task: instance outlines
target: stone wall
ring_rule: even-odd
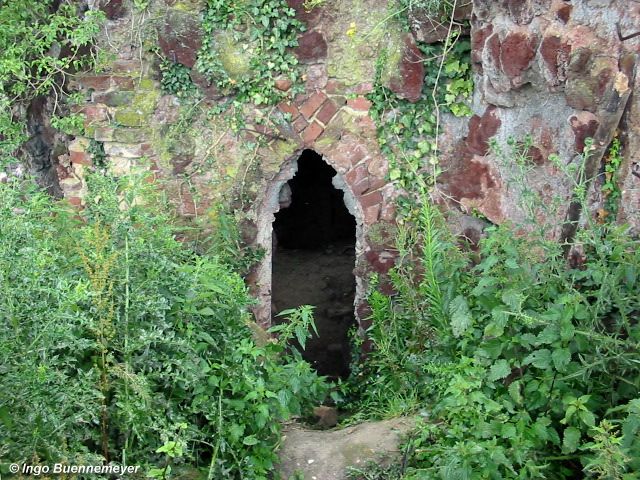
[[[596,149],[593,154],[594,174],[598,176],[592,187],[593,213],[602,207],[601,183],[602,154],[615,134],[619,134],[623,142],[626,162],[619,171],[617,180],[623,191],[618,221],[630,223],[638,234],[640,226],[638,193],[640,180],[633,172],[640,155],[638,141],[633,134],[638,128],[637,105],[639,94],[635,71],[640,42],[638,37],[621,41],[618,29],[626,35],[640,30],[640,3],[626,0],[585,0],[579,1],[545,0],[474,0],[471,29],[476,86],[473,109],[475,113],[466,126],[450,125],[446,133],[449,147],[446,171],[442,178],[442,188],[466,209],[475,208],[495,223],[522,219],[523,213],[519,206],[521,191],[512,184],[514,169],[491,153],[489,146],[491,138],[504,146],[510,137],[520,141],[528,135],[533,139],[528,152],[533,164],[526,176],[532,187],[549,205],[557,195],[561,207],[552,218],[540,218],[545,222],[560,226],[567,216],[570,199],[570,183],[549,160],[551,154],[557,154],[564,164],[572,163],[583,149],[586,137],[596,137]]]
[[[183,107],[177,97],[161,93],[159,59],[163,57],[192,68],[202,41],[199,25],[203,1],[153,0],[147,12],[135,12],[127,0],[95,0],[94,8],[103,8],[109,17],[100,47],[112,55],[101,72],[78,77],[74,84],[86,93],[86,137],[77,137],[57,162],[60,187],[73,204],[82,205],[85,188],[82,172],[97,158],[90,151],[96,141],[103,143],[107,167],[116,174],[137,169],[153,171],[158,184],[167,191],[179,214],[206,232],[215,225],[216,205],[228,205],[237,213],[246,243],[263,247],[268,255],[247,279],[261,302],[256,314],[265,325],[269,320],[271,226],[280,186],[295,174],[295,161],[304,148],[314,149],[337,171],[336,186],[344,191],[346,201],[358,224],[356,273],[358,279],[357,310],[359,318],[367,316],[364,295],[370,273],[386,274],[395,261],[391,241],[398,188],[387,179],[388,161],[380,152],[366,94],[372,89],[378,55],[383,46],[391,52],[382,76],[391,89],[410,101],[418,99],[425,71],[415,41],[440,41],[445,33],[426,19],[413,18],[411,34],[388,26],[389,4],[379,0],[329,0],[322,6],[306,13],[300,0],[288,0],[307,27],[295,51],[304,69],[305,91],[272,108],[244,107],[246,127],[234,133],[222,119]],[[511,186],[512,168],[491,152],[488,143],[531,135],[529,182],[546,198],[561,197],[562,207],[551,221],[560,226],[569,212],[570,186],[548,159],[555,153],[566,163],[574,161],[587,136],[595,136],[605,149],[620,124],[626,160],[618,178],[623,191],[619,220],[629,222],[640,232],[639,158],[640,98],[633,76],[640,37],[620,41],[616,25],[626,34],[640,30],[640,3],[629,1],[477,0],[456,12],[457,19],[470,18],[476,88],[473,103],[474,115],[468,119],[444,118],[442,147],[444,172],[438,186],[452,209],[468,214],[475,209],[493,223],[523,219],[517,200],[521,192]],[[205,95],[199,106],[213,108],[224,100],[223,95],[192,70],[191,77]],[[592,194],[595,211],[601,201],[596,180]],[[284,92],[291,91],[290,81],[280,78],[276,85]]]

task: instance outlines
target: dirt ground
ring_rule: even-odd
[[[397,418],[378,422],[367,422],[339,430],[321,431],[308,429],[296,424],[286,424],[283,433],[283,443],[280,452],[280,463],[278,471],[286,480],[297,472],[303,474],[305,480],[345,480],[348,466],[363,467],[369,460],[382,464],[400,456],[399,446],[402,436],[410,431],[415,424],[413,418]]]
[[[355,252],[353,243],[334,243],[322,249],[287,249],[279,247],[274,250],[272,294],[274,314],[286,309],[308,304],[315,306],[314,317],[319,335],[312,338],[302,356],[313,365],[321,375],[345,377],[349,372],[350,353],[348,331],[355,324],[354,311],[355,279],[353,273],[355,265]],[[278,317],[274,317],[275,322],[279,321]]]

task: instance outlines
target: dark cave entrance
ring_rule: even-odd
[[[355,281],[353,270],[355,266],[356,221],[346,208],[342,191],[334,187],[331,179],[337,174],[334,169],[322,160],[322,156],[311,150],[304,150],[298,161],[297,174],[280,191],[280,211],[276,213],[273,224],[272,303],[274,314],[286,309],[306,304],[315,306],[314,316],[318,334],[309,340],[301,355],[316,368],[319,374],[334,377],[348,377],[351,353],[348,332],[355,323],[354,311]],[[282,320],[278,317],[274,317],[274,323]]]

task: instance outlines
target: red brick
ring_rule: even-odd
[[[309,144],[316,140],[319,136],[323,133],[324,129],[320,124],[314,121],[304,130],[303,135],[303,140],[305,144]]]
[[[95,76],[84,76],[79,78],[78,82],[83,88],[103,91],[108,90],[111,86],[111,76],[107,75],[99,75]]]
[[[358,195],[362,194],[369,189],[369,177],[366,165],[361,164],[357,166],[348,172],[345,176],[346,182],[350,185],[352,190],[354,194]]]
[[[106,107],[100,106],[89,105],[84,107],[79,111],[85,115],[85,125],[96,122],[99,122],[108,120],[108,111]]]
[[[289,79],[278,79],[276,80],[275,81],[275,88],[279,90],[284,92],[288,91],[291,87],[293,82]]]
[[[334,94],[343,93],[345,89],[342,83],[338,82],[337,80],[331,79],[327,81],[326,88],[325,88],[328,94]]]
[[[369,186],[367,191],[369,192],[377,190],[383,187],[386,183],[385,179],[383,178],[370,176],[369,179]]]
[[[287,102],[282,101],[278,106],[279,110],[284,113],[288,113],[291,115],[292,119],[296,118],[299,112],[298,113],[298,108],[294,105],[288,102]]]
[[[135,90],[135,83],[133,77],[113,76],[112,75],[111,79],[114,86],[122,90]]]
[[[381,208],[380,204],[376,204],[368,207],[364,209],[364,220],[365,224],[372,224],[378,221]]]
[[[134,79],[130,77],[103,75],[97,75],[93,76],[84,76],[79,78],[78,82],[83,88],[98,91],[108,91],[113,85],[123,90],[133,90],[135,86],[134,83]]]
[[[67,199],[70,204],[74,206],[78,207],[82,206],[82,198],[78,197],[71,197]]]
[[[312,95],[303,104],[300,108],[300,113],[308,120],[312,117],[315,112],[320,108],[327,98],[327,96],[322,92],[317,92]]]
[[[90,155],[84,152],[71,151],[69,154],[70,161],[74,164],[88,165],[92,165],[92,161],[91,160]]]
[[[396,214],[396,209],[395,205],[391,203],[386,203],[382,208],[380,214],[380,219],[384,221],[390,221],[388,222],[395,220]]]
[[[382,200],[382,195],[379,190],[371,193],[366,194],[360,197],[361,206],[365,209],[374,205],[381,204],[383,199]]]
[[[304,118],[303,116],[299,116],[293,123],[293,126],[296,132],[299,133],[301,132],[307,127],[308,123]]]
[[[320,121],[322,123],[326,126],[336,113],[337,113],[338,109],[337,105],[331,100],[327,100],[323,106],[321,107],[316,116],[316,120]]]
[[[347,99],[347,106],[355,110],[368,111],[372,105],[370,101],[364,97],[358,97],[354,99]]]
[[[373,90],[373,83],[369,82],[365,82],[358,85],[352,90],[353,92],[354,93],[362,95],[364,94],[371,93]]]

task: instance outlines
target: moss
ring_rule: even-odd
[[[386,49],[389,60],[383,73],[383,77],[388,77],[396,70],[403,51],[403,34],[401,28],[387,7],[387,3],[370,0],[357,0],[353,2],[342,0],[335,4],[337,21],[333,24],[329,33],[330,45],[331,50],[328,56],[328,72],[329,76],[337,79],[347,87],[374,80],[377,57],[382,49]],[[351,36],[346,32],[354,30],[351,25],[355,25],[355,33]]]
[[[200,12],[205,6],[205,0],[186,0],[184,1],[179,1],[172,5],[172,9],[180,10],[186,12]]]
[[[292,156],[299,146],[296,142],[285,140],[276,140],[269,145],[269,151],[261,157],[261,166],[264,171],[269,172],[274,172],[278,171],[285,160]]]
[[[138,88],[140,90],[156,90],[157,88],[154,81],[152,79],[148,78],[143,78],[139,81]]]
[[[138,143],[146,140],[148,134],[148,130],[139,128],[116,128],[113,133],[113,139],[118,142],[125,143]]]
[[[158,99],[160,95],[158,90],[150,90],[148,91],[137,91],[131,103],[131,107],[137,111],[139,111],[144,114],[151,114],[155,110],[157,103]]]
[[[117,109],[115,115],[115,119],[118,124],[129,127],[139,127],[143,125],[145,121],[145,115],[140,112],[134,110],[128,109]]]
[[[215,45],[219,59],[223,67],[230,78],[236,80],[250,72],[250,62],[252,57],[252,53],[251,49],[245,49],[241,43],[235,40],[230,32],[223,31],[216,34],[216,40]]]

